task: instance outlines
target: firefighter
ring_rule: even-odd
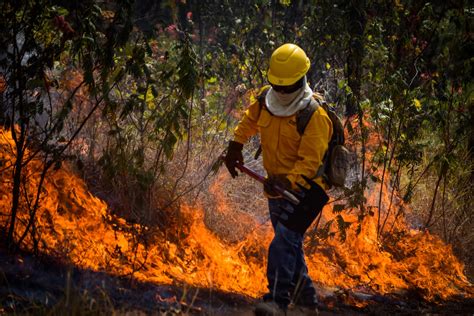
[[[236,165],[244,162],[242,153],[243,145],[256,133],[260,134],[263,161],[263,165],[267,173],[264,189],[268,202],[271,221],[274,231],[274,237],[269,247],[267,271],[268,293],[263,296],[263,301],[257,305],[255,311],[257,315],[285,315],[291,301],[300,314],[318,314],[316,292],[308,273],[303,251],[304,232],[314,219],[309,213],[319,213],[328,199],[324,191],[326,187],[323,178],[317,176],[332,134],[332,123],[323,107],[318,107],[309,120],[302,135],[297,130],[297,115],[314,101],[313,91],[308,85],[306,75],[310,67],[310,61],[305,52],[297,45],[287,43],[276,49],[271,56],[267,76],[270,87],[262,87],[259,99],[265,102],[256,101],[249,106],[234,132],[234,139],[230,141],[225,159],[226,166],[232,176],[237,176]],[[274,189],[275,185],[301,193],[302,189],[308,187],[312,190],[303,190],[312,197],[306,198],[298,207],[281,197]],[[305,178],[313,179],[312,185]]]

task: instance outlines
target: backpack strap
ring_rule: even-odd
[[[302,136],[312,116],[318,109],[321,106],[327,111],[325,107],[325,102],[316,98],[312,97],[308,105],[297,113],[296,121],[297,129],[298,133]],[[325,170],[327,165],[328,157],[328,152],[327,150],[323,157],[322,163],[318,169],[315,175],[312,179],[320,177],[326,178],[325,175]]]
[[[298,133],[302,136],[314,112],[316,112],[320,105],[320,101],[315,99],[313,96],[308,103],[308,105],[297,113],[296,116],[296,124]]]

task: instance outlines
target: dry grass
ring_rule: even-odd
[[[446,182],[442,181],[437,193],[433,206],[433,197],[438,175],[434,172],[429,173],[423,177],[413,191],[413,197],[410,204],[413,210],[412,224],[418,228],[423,228],[433,207],[432,221],[427,228],[432,233],[443,239],[447,244],[451,244],[454,252],[466,266],[466,275],[471,281],[474,281],[474,232],[472,228],[474,225],[474,210],[472,207],[472,199],[474,193],[470,178],[471,168],[467,167],[461,169],[453,170]],[[407,181],[402,176],[402,184]]]

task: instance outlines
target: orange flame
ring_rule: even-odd
[[[243,226],[252,228],[240,242],[227,243],[205,225],[205,212],[201,206],[182,205],[181,211],[192,220],[187,236],[177,242],[168,241],[163,234],[147,245],[134,241],[132,230],[144,229],[108,214],[106,204],[88,191],[85,183],[65,166],[47,176],[36,225],[41,241],[39,245],[41,251],[63,257],[79,267],[99,270],[118,275],[133,275],[138,279],[162,284],[185,283],[194,286],[211,288],[258,297],[266,291],[265,267],[266,263],[266,250],[272,237],[270,223],[262,224],[250,216],[237,212],[238,205],[233,205],[223,193],[223,185],[229,178],[223,174],[219,175],[210,190],[216,201],[216,210],[223,216],[234,216]],[[315,282],[328,286],[346,289],[360,286],[364,286],[382,294],[413,288],[420,289],[427,299],[446,298],[452,295],[469,292],[470,285],[463,272],[463,266],[453,254],[452,249],[435,236],[406,228],[398,230],[400,237],[391,248],[381,244],[377,238],[377,223],[375,217],[367,216],[362,223],[360,235],[356,233],[355,226],[348,229],[346,242],[342,243],[336,238],[321,241],[314,247],[308,247],[307,256],[310,274]],[[0,218],[0,224],[5,228],[11,203],[11,177],[9,169],[3,171],[0,186],[0,204],[3,214]],[[9,133],[0,129],[0,161],[9,163],[13,158],[11,150],[14,143]],[[36,192],[41,163],[35,160],[27,171],[29,175],[28,192]],[[28,212],[24,209],[19,215],[17,234],[23,232],[28,219]],[[341,214],[347,222],[357,222],[357,217],[348,210]],[[326,206],[323,212],[323,221],[333,217],[331,206]],[[375,203],[376,197],[368,196],[368,203]]]

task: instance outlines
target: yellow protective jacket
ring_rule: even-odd
[[[308,187],[301,175],[313,179],[322,163],[323,157],[326,151],[333,132],[332,123],[326,112],[321,106],[315,111],[307,125],[303,135],[298,134],[296,123],[296,114],[288,117],[278,117],[271,114],[265,107],[261,107],[257,99],[246,110],[242,119],[237,126],[234,132],[234,141],[244,144],[259,131],[261,141],[264,167],[269,175],[286,174],[294,189],[297,188],[295,182]],[[327,187],[320,176],[314,180],[324,189]],[[263,87],[260,93],[267,88]]]

